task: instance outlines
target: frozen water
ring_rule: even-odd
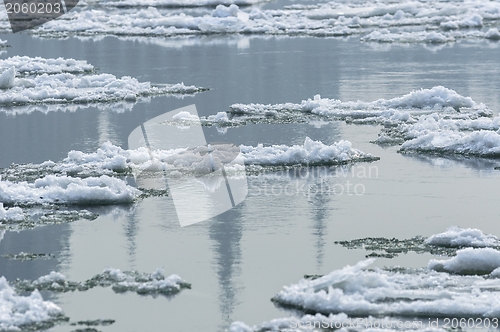
[[[188,0],[181,1],[183,0],[119,0],[117,1],[109,1],[101,2],[100,5],[119,8],[140,7],[172,8],[193,7],[214,7],[218,5],[224,5],[228,6],[234,4],[240,6],[252,5],[260,2],[264,2],[269,0]]]
[[[83,179],[66,176],[47,175],[38,179],[31,183],[25,181],[21,182],[0,181],[0,201],[5,204],[13,205],[15,204],[26,205],[49,204],[74,204],[78,205],[95,204],[103,205],[108,204],[131,203],[140,194],[138,190],[126,184],[123,180],[103,175],[99,177],[90,177]]]
[[[326,314],[339,313],[355,316],[370,316],[445,317],[498,317],[500,310],[497,280],[476,276],[453,275],[423,269],[405,272],[397,271],[387,271],[376,268],[370,270],[364,269],[372,263],[374,259],[369,259],[352,266],[348,266],[340,270],[336,270],[322,277],[312,280],[304,279],[293,285],[284,287],[272,300],[284,306],[291,306],[304,311]],[[490,261],[497,262],[500,253],[490,248],[482,249],[464,249],[460,255],[461,271],[474,268]],[[478,263],[470,258],[473,250],[478,253],[473,257],[482,259]],[[457,263],[448,263],[450,268]],[[431,260],[430,265],[435,264]]]
[[[466,248],[457,251],[457,255],[447,260],[431,260],[428,265],[429,269],[453,273],[464,274],[488,274],[499,268],[500,268],[500,251],[492,248]],[[498,269],[494,274],[498,276]]]
[[[0,277],[0,331],[8,330],[6,331],[19,330],[22,326],[32,325],[43,322],[49,322],[62,315],[62,310],[56,305],[49,301],[44,301],[40,293],[36,290],[29,296],[19,296],[14,289],[9,285],[4,277]]]
[[[53,36],[109,34],[113,35],[160,36],[172,36],[202,34],[251,34],[330,36],[362,35],[362,41],[442,43],[465,38],[490,38],[494,36],[488,29],[497,29],[500,18],[500,6],[498,2],[482,0],[461,2],[449,1],[419,1],[409,0],[396,3],[388,1],[331,2],[313,5],[294,5],[279,9],[262,10],[257,8],[242,9],[236,6],[250,4],[257,0],[191,0],[182,4],[189,6],[220,5],[212,14],[198,15],[190,15],[159,11],[155,6],[160,7],[164,6],[168,7],[180,5],[176,0],[149,0],[145,2],[134,0],[107,2],[108,6],[146,7],[151,6],[134,12],[114,12],[92,9],[81,11],[73,11],[66,15],[64,20],[54,20],[36,29],[33,33]]]
[[[16,222],[24,220],[25,217],[22,209],[18,207],[14,207],[8,208],[9,209],[4,208],[3,203],[0,202],[0,224],[4,221],[12,222]]]
[[[359,150],[353,149],[350,142],[343,140],[331,145],[326,145],[321,142],[313,140],[307,137],[302,146],[296,145],[292,146],[280,145],[275,145],[267,147],[260,144],[256,147],[245,146],[241,146],[241,151],[244,157],[246,164],[269,165],[285,165],[304,164],[308,165],[329,164],[339,164],[360,161],[371,161],[378,160],[378,158]]]
[[[32,104],[47,104],[76,103],[80,104],[125,101],[136,102],[140,97],[167,94],[191,94],[207,90],[206,89],[193,86],[187,86],[182,83],[173,84],[153,85],[149,82],[140,82],[134,78],[126,76],[118,78],[110,74],[99,74],[91,73],[93,67],[84,61],[78,61],[71,59],[49,59],[22,57],[14,57],[3,60],[2,65],[10,67],[0,73],[0,88],[5,89],[0,96],[0,106],[12,106]],[[15,75],[19,70],[22,75]]]
[[[120,293],[131,291],[144,295],[151,294],[156,294],[173,295],[186,288],[190,288],[190,284],[186,282],[177,275],[174,274],[166,277],[162,268],[158,268],[155,272],[149,274],[145,273],[139,273],[135,271],[122,271],[118,269],[108,268],[101,273],[83,282],[76,282],[67,280],[66,276],[58,272],[52,271],[50,274],[43,276],[32,282],[25,280],[15,282],[16,288],[23,291],[44,290],[49,290],[57,292],[84,291],[99,286],[106,287],[110,286],[115,292]]]
[[[431,245],[451,247],[481,247],[500,246],[500,241],[496,236],[489,234],[484,234],[481,230],[472,228],[463,229],[456,226],[453,226],[448,228],[445,232],[433,235],[426,239],[426,243]]]
[[[51,58],[20,56],[14,56],[6,59],[0,59],[0,68],[9,68],[14,67],[18,74],[29,75],[42,74],[46,73],[48,74],[71,73],[88,73],[95,70],[94,66],[90,65],[85,60],[65,59],[60,57],[55,59]]]

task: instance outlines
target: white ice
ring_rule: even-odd
[[[135,101],[144,96],[151,96],[163,94],[191,94],[205,90],[194,86],[187,86],[182,83],[173,84],[153,85],[149,82],[140,82],[134,78],[126,76],[118,78],[110,74],[98,74],[89,72],[94,68],[84,61],[77,61],[73,59],[49,59],[22,57],[12,57],[1,61],[3,65],[9,67],[0,73],[0,88],[4,90],[0,96],[0,106],[9,106],[37,104],[79,103],[77,104],[128,101]],[[22,77],[16,74],[19,70]]]
[[[235,7],[239,0],[221,0],[219,6],[212,14],[192,15],[173,13],[161,11],[153,6],[167,6],[170,1],[174,4],[177,0],[149,0],[145,2],[137,0],[125,0],[112,3],[116,6],[128,2],[130,6],[143,5],[154,5],[137,11],[120,12],[91,9],[71,12],[62,19],[49,22],[34,30],[34,33],[54,37],[75,34],[89,36],[99,34],[110,35],[171,36],[213,34],[243,34],[276,35],[342,36],[359,34],[364,41],[442,43],[465,38],[496,39],[495,34],[489,29],[497,29],[500,19],[500,2],[482,0],[472,1],[420,1],[408,0],[395,3],[391,1],[379,1],[333,2],[311,5],[294,5],[280,9],[263,10],[252,7],[245,9]],[[209,2],[214,6],[220,0],[189,0],[199,5]],[[230,12],[230,15],[220,15],[221,12]],[[255,0],[240,0],[244,2]]]
[[[95,68],[84,60],[76,60],[71,58],[65,59],[60,57],[56,58],[28,57],[29,56],[13,56],[6,59],[0,59],[0,68],[8,68],[15,67],[16,72],[26,75],[30,75],[47,73],[48,74],[71,73],[84,73],[93,71]]]
[[[18,207],[4,208],[3,203],[0,202],[0,223],[1,225],[2,221],[13,222],[20,221],[24,220],[24,214],[22,209]]]
[[[224,5],[228,6],[232,4],[241,6],[252,5],[261,2],[270,1],[268,0],[122,0],[112,1],[108,1],[100,2],[100,6],[101,5],[112,7],[124,8],[131,7],[144,7],[171,8],[194,7],[214,7],[218,5]]]
[[[498,317],[500,313],[500,306],[497,280],[493,279],[489,280],[481,276],[470,276],[454,275],[423,269],[405,273],[387,271],[376,268],[369,270],[365,269],[374,261],[369,259],[333,272],[314,280],[303,279],[296,284],[284,287],[274,298],[276,302],[303,310],[325,314],[342,312],[348,315],[365,317],[371,315],[377,316],[438,317]],[[494,249],[486,248],[484,249],[463,249],[467,254],[469,250],[476,250],[481,253],[477,257],[484,255],[484,261],[496,255],[488,253]],[[463,264],[472,267],[476,264],[473,260],[463,260]],[[500,256],[497,251],[496,257]]]
[[[455,226],[453,226],[448,228],[445,232],[433,235],[426,239],[426,244],[432,245],[450,247],[484,247],[499,246],[500,242],[498,238],[491,234],[484,234],[480,229],[470,228],[465,229]]]
[[[464,274],[488,274],[499,268],[500,268],[500,251],[490,248],[466,248],[457,251],[457,255],[447,260],[431,260],[428,265],[428,268],[437,271]]]
[[[139,192],[138,190],[126,184],[123,180],[103,175],[99,177],[77,178],[66,176],[47,175],[34,181],[33,183],[23,182],[0,181],[0,202],[11,205],[16,204],[25,204],[29,205],[38,204],[105,204],[130,203],[138,196]]]
[[[295,145],[291,146],[283,145],[278,145],[266,146],[260,144],[255,147],[241,145],[241,148],[246,164],[269,165],[283,165],[306,164],[336,164],[348,162],[376,160],[372,155],[352,148],[352,144],[348,141],[342,140],[331,145],[326,145],[319,141],[315,141],[307,137],[302,145]]]
[[[43,166],[49,166],[59,172],[84,172],[102,170],[105,174],[106,170],[121,171],[129,169],[144,171],[152,171],[163,170],[170,171],[207,172],[211,169],[210,160],[206,154],[206,148],[201,147],[192,149],[182,148],[170,150],[154,150],[150,151],[145,147],[134,150],[126,150],[107,142],[94,153],[86,153],[79,151],[72,151],[68,153],[68,157],[59,163],[48,162]],[[261,143],[255,147],[241,145],[239,149],[246,163],[244,164],[282,166],[300,164],[340,164],[361,161],[371,161],[379,159],[369,154],[353,148],[351,143],[347,141],[342,141],[329,145],[306,138],[303,145],[277,145],[265,146]],[[222,145],[220,151],[224,152]],[[152,155],[155,160],[150,160]],[[237,168],[238,164],[233,166]]]
[[[0,277],[0,330],[7,331],[20,330],[20,327],[27,325],[38,323],[50,320],[62,314],[62,310],[56,305],[49,301],[44,301],[40,293],[36,290],[29,296],[20,296],[8,283],[4,277]]]

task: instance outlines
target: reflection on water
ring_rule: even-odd
[[[238,276],[241,272],[241,254],[240,241],[242,236],[243,230],[241,222],[241,213],[239,209],[233,209],[216,217],[210,222],[209,231],[210,238],[213,242],[214,258],[214,263],[219,285],[219,296],[218,294],[220,312],[223,324],[220,328],[226,327],[232,322],[234,308],[238,303],[238,293],[242,290],[243,286],[238,281]]]

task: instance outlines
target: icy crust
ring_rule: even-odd
[[[207,90],[206,89],[193,86],[187,86],[182,83],[154,85],[149,82],[140,82],[134,78],[126,76],[118,78],[110,74],[96,74],[92,72],[93,67],[84,61],[77,61],[73,59],[50,59],[23,57],[13,57],[0,61],[0,89],[4,90],[0,96],[0,106],[12,106],[36,104],[61,104],[74,103],[81,104],[126,101],[135,101],[142,97],[166,94],[191,94]]]
[[[96,152],[88,153],[73,150],[60,162],[47,161],[41,164],[13,165],[9,168],[0,171],[6,181],[0,181],[0,199],[10,202],[26,197],[24,201],[28,202],[30,198],[40,202],[82,202],[88,189],[88,196],[102,202],[109,201],[126,202],[138,194],[117,177],[136,172],[154,172],[161,171],[173,176],[184,174],[206,174],[212,172],[212,163],[222,161],[230,162],[236,157],[234,149],[243,156],[245,164],[265,166],[311,165],[333,165],[378,160],[379,158],[353,148],[350,142],[342,141],[329,145],[306,138],[303,145],[279,145],[265,146],[261,144],[255,147],[242,145],[238,148],[231,145],[213,145],[217,150],[217,154],[211,159],[207,147],[183,148],[168,150],[149,150],[145,147],[132,150],[127,150],[108,142],[103,144]],[[228,164],[224,166],[228,172],[245,172],[245,168],[238,164]],[[102,190],[102,193],[92,192],[94,190]],[[46,176],[40,180],[40,174]],[[15,195],[22,191],[23,194]],[[76,197],[76,192],[81,195]]]
[[[0,203],[0,224],[2,224],[2,222],[18,222],[23,221],[25,217],[22,209],[18,207],[4,208],[3,203]]]
[[[460,274],[489,274],[495,271],[494,276],[500,276],[500,251],[492,248],[467,248],[458,250],[456,256],[453,257],[447,260],[431,260],[428,265],[428,268],[434,270],[441,272],[446,272]]]
[[[371,270],[364,269],[372,263],[374,259],[368,259],[313,280],[303,279],[296,284],[284,287],[272,300],[278,304],[293,307],[309,313],[334,314],[342,312],[350,316],[365,317],[370,315],[375,316],[426,317],[499,317],[500,311],[498,281],[480,276],[472,276],[452,275],[429,270],[420,270],[401,272],[388,271],[375,268]],[[481,251],[494,249],[470,249]]]
[[[53,271],[49,274],[41,277],[34,281],[22,280],[17,280],[15,284],[16,288],[23,291],[42,290],[48,290],[56,292],[85,291],[98,286],[103,287],[110,287],[117,293],[122,293],[130,291],[143,295],[153,295],[158,294],[169,295],[173,295],[184,289],[192,286],[175,274],[166,277],[162,268],[157,269],[154,273],[141,273],[134,271],[122,271],[118,269],[108,268],[101,273],[83,282],[79,282],[69,281],[63,274]]]
[[[134,201],[139,194],[138,190],[126,184],[123,180],[103,175],[99,177],[77,178],[66,176],[48,175],[36,180],[32,183],[25,181],[20,182],[0,181],[0,203],[11,205],[21,205],[28,206],[48,204],[101,205],[109,204],[130,203]]]
[[[113,12],[98,10],[89,10],[78,12],[71,12],[62,19],[49,22],[34,30],[32,33],[53,36],[65,36],[74,34],[88,36],[99,34],[116,35],[155,36],[171,36],[201,34],[252,34],[328,36],[345,36],[355,34],[363,34],[363,40],[370,41],[397,42],[396,41],[441,43],[463,38],[498,38],[496,32],[500,18],[500,3],[482,0],[461,2],[402,1],[397,3],[381,1],[377,2],[363,1],[352,3],[341,3],[334,1],[317,5],[295,5],[280,9],[261,10],[257,8],[240,9],[237,5],[239,0],[223,0],[211,14],[201,15],[190,15],[159,11],[155,6],[175,6],[177,0],[149,0],[145,2],[134,0],[125,0],[106,3],[115,6],[127,3],[129,7],[153,5],[150,7],[132,12]],[[219,0],[191,0],[192,2],[181,2],[188,5],[193,2],[197,5],[210,4],[215,5]],[[245,5],[254,0],[243,0],[238,4]]]
[[[367,258],[374,257],[393,258],[401,254],[405,254],[409,252],[422,253],[429,253],[433,255],[448,256],[456,256],[459,249],[467,247],[479,248],[484,247],[491,247],[496,249],[500,249],[500,241],[496,236],[489,234],[484,234],[481,230],[473,228],[462,229],[456,226],[451,226],[444,232],[432,235],[427,238],[420,236],[412,237],[414,238],[400,240],[395,238],[390,239],[381,237],[373,238],[371,237],[346,241],[336,241],[335,243],[343,246],[349,249],[363,249],[372,252],[366,256]]]
[[[500,242],[498,238],[491,234],[484,234],[481,230],[472,228],[463,229],[456,226],[453,226],[448,228],[445,232],[433,235],[425,240],[426,244],[437,246],[452,247],[490,247],[499,246]]]
[[[298,104],[289,103],[272,105],[256,104],[234,104],[230,106],[230,113],[248,118],[280,117],[280,113],[295,112],[310,113],[321,116],[344,120],[348,120],[358,123],[372,123],[395,124],[402,122],[416,122],[415,116],[427,113],[453,111],[464,109],[489,112],[484,104],[478,104],[469,97],[462,96],[450,89],[441,86],[437,86],[430,89],[422,89],[414,91],[401,97],[390,99],[380,99],[372,102],[356,101],[343,102],[335,99],[322,98],[318,94],[312,99],[305,100]]]
[[[57,59],[49,58],[21,56],[14,56],[6,59],[0,59],[0,68],[4,69],[14,67],[16,71],[19,75],[52,74],[69,73],[88,73],[95,70],[94,66],[90,65],[86,61],[81,60],[58,58]]]
[[[240,6],[247,6],[263,2],[270,1],[268,0],[189,0],[185,1],[177,0],[121,0],[112,1],[108,0],[109,1],[100,2],[100,5],[119,8],[142,7],[171,8],[179,8],[202,7],[215,7],[218,5],[224,5],[228,6],[232,4]]]
[[[353,148],[351,143],[343,140],[331,145],[326,145],[318,141],[314,141],[307,137],[302,146],[296,145],[292,146],[280,145],[275,145],[267,147],[260,144],[256,147],[246,146],[242,145],[241,148],[246,164],[267,165],[276,166],[302,164],[312,165],[333,164],[340,164],[361,161],[374,161],[380,159],[369,154]]]
[[[49,301],[44,301],[40,293],[36,290],[29,296],[19,296],[16,292],[8,283],[4,277],[0,277],[0,331],[14,331],[39,325],[43,323],[48,324],[44,327],[50,327],[50,323],[62,316],[62,310],[56,305]]]
[[[461,95],[454,91],[441,86],[429,89],[419,89],[401,97],[390,99],[382,99],[372,102],[354,101],[344,102],[333,99],[322,98],[318,95],[311,99],[305,100],[298,104],[289,103],[272,105],[254,104],[235,104],[230,107],[228,119],[216,121],[206,118],[202,119],[203,124],[220,126],[239,125],[251,122],[298,122],[305,121],[309,115],[322,116],[328,119],[341,120],[358,124],[375,123],[385,125],[378,138],[372,142],[379,144],[401,144],[400,153],[428,153],[432,154],[477,156],[491,158],[500,157],[500,117],[491,117],[493,112],[483,104]]]

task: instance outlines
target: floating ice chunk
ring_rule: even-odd
[[[13,87],[14,87],[15,76],[16,72],[15,67],[12,66],[1,74],[0,75],[0,89],[9,89]]]
[[[470,228],[464,229],[456,226],[453,226],[448,228],[445,232],[433,235],[426,239],[424,243],[431,245],[450,247],[464,247],[468,246],[473,247],[481,247],[500,246],[500,241],[496,236],[489,234],[484,234],[481,230]]]
[[[377,316],[436,317],[497,317],[500,313],[498,285],[497,280],[488,280],[480,276],[472,276],[452,275],[429,270],[421,270],[409,271],[404,273],[381,270],[377,268],[370,270],[364,269],[374,260],[366,260],[355,265],[334,271],[315,280],[303,279],[296,284],[284,287],[273,299],[277,303],[297,308],[307,312],[326,314],[344,313],[351,316],[363,317],[371,315]],[[472,250],[495,250],[489,248],[485,249],[469,249]],[[471,261],[466,263],[475,264]]]
[[[208,34],[254,34],[328,36],[340,36],[366,33],[368,29],[375,33],[364,40],[393,42],[426,43],[441,43],[461,38],[485,38],[485,34],[480,31],[471,32],[463,29],[481,27],[483,19],[494,25],[500,20],[500,6],[497,2],[485,1],[455,2],[457,1],[440,2],[404,0],[397,3],[386,1],[361,1],[342,3],[336,1],[315,5],[294,5],[279,9],[262,10],[253,8],[245,11],[231,6],[252,4],[261,0],[145,0],[124,0],[122,1],[107,1],[104,5],[118,7],[141,7],[156,6],[130,12],[90,10],[78,12],[72,11],[65,16],[65,20],[54,20],[35,29],[33,33],[53,37],[66,36],[73,34],[88,36],[102,35],[173,36]],[[211,14],[202,15],[198,14],[189,15],[172,12],[159,12],[156,7],[192,7],[205,6],[221,6]],[[391,28],[391,34],[375,34],[376,30]],[[408,26],[415,27],[417,31],[408,32]],[[437,31],[421,31],[427,28]]]
[[[25,217],[22,209],[18,207],[12,207],[8,209],[4,209],[3,203],[0,202],[0,225],[2,221],[14,222],[18,222],[24,220]]]
[[[403,143],[400,150],[402,152],[432,153],[439,154],[454,154],[471,155],[485,157],[495,157],[500,156],[500,135],[496,132],[483,130],[470,132],[459,132],[451,130],[442,130],[440,131],[433,131],[426,133],[422,133],[417,137]]]
[[[239,8],[237,5],[231,4],[230,6],[218,5],[211,15],[214,17],[222,17],[220,18],[227,17],[232,17],[230,16],[236,17],[238,16]]]
[[[150,274],[133,271],[122,271],[118,269],[108,268],[101,273],[88,280],[81,282],[68,281],[66,277],[60,273],[53,271],[50,274],[43,276],[32,282],[25,280],[20,280],[16,281],[16,287],[24,291],[41,290],[49,290],[59,292],[66,292],[78,290],[83,291],[99,286],[110,286],[115,292],[120,293],[128,291],[133,291],[139,294],[157,294],[172,295],[177,293],[184,288],[190,288],[190,284],[181,279],[178,275],[175,274],[165,277],[162,267]]]
[[[4,68],[15,67],[17,73],[28,75],[41,74],[45,73],[49,74],[70,73],[84,73],[93,71],[95,68],[85,61],[72,59],[56,58],[58,59],[50,58],[19,56],[15,56],[5,59],[0,59],[0,68]]]
[[[42,297],[38,291],[34,291],[30,296],[21,296],[17,294],[15,290],[11,288],[4,277],[0,277],[0,330],[5,331],[19,330],[21,327],[43,322],[49,322],[62,315],[62,310],[56,305],[49,301],[44,301]]]
[[[66,277],[62,274],[58,272],[53,271],[49,274],[41,277],[34,281],[34,284],[39,285],[43,285],[57,283],[66,281]]]
[[[101,2],[100,4],[105,6],[112,7],[124,8],[133,7],[145,7],[170,8],[195,7],[211,7],[219,5],[229,5],[233,4],[241,6],[255,4],[261,2],[270,1],[268,0],[122,0],[118,1],[109,1]]]
[[[379,159],[369,154],[352,148],[352,144],[347,141],[340,141],[331,145],[326,145],[318,141],[314,141],[307,137],[302,146],[294,145],[295,146],[276,145],[265,147],[261,143],[256,147],[246,146],[242,145],[241,148],[246,164],[269,165],[283,165],[306,164],[312,165],[317,164],[340,164],[349,162],[364,161],[373,161]]]
[[[0,201],[10,204],[17,202],[27,204],[31,200],[37,204],[45,203],[82,204],[94,201],[99,204],[129,202],[136,197],[137,192],[119,179],[106,176],[130,171],[165,172],[178,176],[182,174],[205,174],[213,171],[208,153],[208,148],[203,146],[191,149],[182,148],[169,150],[149,150],[144,147],[133,150],[125,150],[106,141],[96,152],[86,153],[79,151],[69,151],[68,157],[57,163],[48,161],[38,165],[15,165],[8,169],[6,173],[10,179],[23,178],[34,172],[46,177],[41,179],[35,178],[35,183],[0,181]],[[275,145],[266,147],[262,144],[255,147],[249,146],[213,145],[220,157],[234,155],[234,148],[241,153],[246,164],[266,166],[279,166],[327,164],[334,165],[357,162],[375,161],[380,158],[353,148],[350,142],[342,141],[329,145],[306,138],[303,145]],[[237,164],[227,166],[226,171],[235,173],[244,172],[245,168]],[[68,175],[93,176],[85,179],[74,178]]]
[[[91,74],[93,67],[85,62],[72,59],[50,59],[23,57],[13,57],[0,61],[0,66],[11,66],[0,75],[0,88],[7,89],[0,96],[0,106],[12,106],[36,104],[59,104],[76,103],[80,104],[127,101],[135,101],[141,97],[165,94],[191,94],[207,90],[206,89],[193,86],[187,86],[182,83],[172,84],[153,85],[149,82],[140,82],[136,79],[126,76],[119,78],[109,74]],[[15,77],[18,71],[27,78]]]
[[[491,28],[486,32],[485,37],[485,38],[493,40],[500,40],[500,33],[498,29],[496,28]]]
[[[441,86],[437,86],[430,89],[424,89],[416,90],[401,97],[390,99],[380,99],[372,102],[356,101],[343,102],[335,99],[322,98],[318,94],[312,99],[305,100],[298,104],[291,103],[270,105],[256,104],[234,104],[230,106],[230,112],[237,115],[254,116],[261,116],[270,111],[281,112],[302,112],[345,119],[347,118],[356,119],[365,119],[370,118],[375,122],[384,122],[388,120],[403,121],[410,121],[410,114],[422,114],[422,111],[430,112],[428,111],[458,110],[461,108],[470,108],[476,110],[485,110],[486,106],[476,103],[469,97],[462,96],[453,90]]]
[[[88,204],[98,204],[103,205],[108,204],[131,203],[138,195],[140,191],[128,185],[122,180],[104,175],[99,177],[91,177],[83,179],[64,176],[47,175],[45,177],[38,179],[33,183],[23,182],[0,181],[0,202],[7,204],[24,204],[28,205],[47,204],[73,204],[77,205]]]
[[[474,248],[466,248],[457,251],[457,255],[447,260],[431,260],[428,265],[428,268],[436,271],[463,274],[488,274],[500,267],[500,251],[490,248],[482,248],[478,249]]]
[[[473,15],[468,17],[466,17],[460,20],[441,22],[440,26],[444,29],[447,30],[463,28],[479,28],[483,26],[483,19],[480,15],[476,14]]]

